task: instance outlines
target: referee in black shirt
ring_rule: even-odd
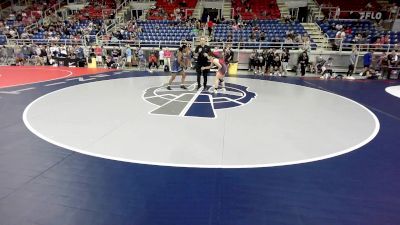
[[[207,42],[206,41],[205,37],[201,37],[200,40],[200,45],[197,46],[195,50],[195,54],[197,55],[197,62],[196,67],[197,77],[197,81],[198,85],[197,88],[198,90],[201,86],[201,75],[203,75],[204,89],[208,88],[207,87],[207,76],[210,70],[209,69],[205,70],[201,70],[201,67],[206,67],[210,65],[210,63],[207,57],[207,52],[211,51],[210,50],[210,47],[205,44]]]

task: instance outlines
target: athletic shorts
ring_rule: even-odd
[[[227,67],[226,64],[222,64],[222,66],[218,71],[220,74],[225,75],[227,71]]]
[[[176,60],[175,62],[174,60],[171,70],[172,73],[178,73],[182,71],[183,71],[183,69]]]

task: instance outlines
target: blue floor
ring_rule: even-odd
[[[73,80],[61,85],[44,86],[55,81],[0,90],[0,225],[183,225],[376,225],[400,225],[400,99],[386,93],[384,89],[389,86],[400,85],[399,81],[343,81],[305,80],[298,78],[281,78],[273,77],[265,78],[246,76],[251,79],[266,79],[306,86],[325,90],[345,96],[362,104],[375,113],[381,123],[381,129],[376,138],[360,149],[338,157],[311,163],[279,167],[251,169],[202,169],[163,167],[125,163],[87,156],[57,147],[44,141],[28,131],[22,120],[22,113],[26,106],[35,99],[45,94],[64,87],[88,82],[125,77],[167,75],[130,72],[85,81],[86,78]]]

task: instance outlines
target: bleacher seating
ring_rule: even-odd
[[[150,20],[148,21],[138,21],[137,24],[143,28],[143,32],[139,34],[139,39],[143,42],[151,44],[157,44],[161,41],[165,44],[175,43],[179,43],[183,40],[192,40],[196,35],[192,32],[192,28],[188,27],[172,26],[170,25],[176,23],[174,21],[160,20]]]
[[[263,32],[267,35],[265,41],[258,41],[257,44],[249,44],[244,45],[250,48],[254,47],[258,47],[260,42],[283,42],[288,32],[292,31],[296,34],[303,35],[307,33],[303,26],[299,22],[295,22],[294,24],[289,23],[285,23],[278,20],[258,20],[256,21],[244,21],[248,25],[243,28],[235,31],[229,23],[230,22],[218,24],[215,26],[214,37],[217,41],[226,41],[229,33],[232,33],[233,37],[233,42],[240,42],[238,41],[246,42],[250,41],[249,37],[252,32],[254,26],[258,26],[260,28],[260,32],[257,32],[256,36],[257,40],[260,33]],[[316,44],[311,40],[311,46],[314,50],[316,48]],[[267,44],[263,44],[263,46],[267,46]]]
[[[160,9],[167,14],[166,18],[170,20],[174,20],[175,18],[174,14],[174,10],[178,8],[183,9],[192,9],[196,8],[197,0],[185,0],[186,4],[186,7],[183,7],[179,4],[184,0],[175,0],[171,2],[172,1],[166,0],[157,0],[156,5],[156,9],[153,10],[155,11],[159,11]],[[147,19],[152,20],[164,20],[165,18],[164,16],[160,15],[151,15],[147,17]],[[189,17],[193,14],[193,10],[188,10],[187,15]],[[154,14],[152,10],[150,14]]]
[[[365,43],[369,44],[375,42],[377,38],[381,38],[382,36],[389,35],[389,44],[395,44],[399,43],[400,37],[400,32],[388,31],[382,31],[378,30],[372,22],[367,20],[362,20],[358,21],[352,20],[327,20],[326,22],[320,21],[317,22],[323,32],[327,34],[331,38],[335,38],[337,31],[333,25],[340,24],[344,27],[351,27],[351,34],[347,34],[343,42],[345,47],[348,46],[357,34],[362,34],[365,38]],[[383,45],[382,48],[387,48],[387,45]]]
[[[235,13],[240,13],[240,16],[241,14],[243,20],[262,19],[279,19],[280,17],[280,11],[278,6],[276,0],[267,0],[263,1],[253,0],[249,0],[244,4],[243,5],[241,0],[232,0],[232,6],[234,10],[235,8]],[[248,4],[251,9],[251,12],[247,12],[246,8]],[[241,9],[239,10],[237,12],[237,9]]]
[[[367,4],[370,3],[373,9],[377,10],[380,6],[377,2],[376,0],[359,0],[355,1],[343,0],[333,0],[335,1],[327,0],[317,0],[317,2],[321,5],[329,6],[330,5],[335,7],[338,6],[340,7],[341,11],[348,10],[357,10],[364,9]]]
[[[60,35],[60,40],[63,41],[73,39],[75,35],[78,35],[81,31],[82,29],[86,29],[92,21],[95,24],[100,25],[97,27],[100,27],[103,21],[101,20],[95,20],[91,21],[87,20],[83,20],[73,24],[68,21],[64,21],[65,25],[64,25],[67,29],[69,33],[69,35],[68,36],[65,32],[59,33],[57,33],[53,32],[50,37],[46,31],[40,31],[34,34],[32,38],[32,39],[37,41],[34,41],[38,43],[42,42],[41,39],[52,39],[50,38],[57,36],[55,35]],[[90,42],[95,41],[96,37],[94,35],[96,35],[99,31],[99,29],[92,29],[88,35],[93,35],[89,39]]]
[[[116,4],[115,0],[104,0],[101,5],[100,5],[99,1],[94,0],[90,0],[90,4],[80,11],[80,18],[81,20],[94,19],[104,19],[110,17],[113,13],[116,8]]]

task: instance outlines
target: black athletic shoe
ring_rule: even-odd
[[[186,86],[182,85],[180,86],[181,88],[186,90],[188,88]]]
[[[167,86],[167,90],[172,90],[170,86]]]
[[[201,87],[199,84],[197,87],[197,89],[198,91]]]

